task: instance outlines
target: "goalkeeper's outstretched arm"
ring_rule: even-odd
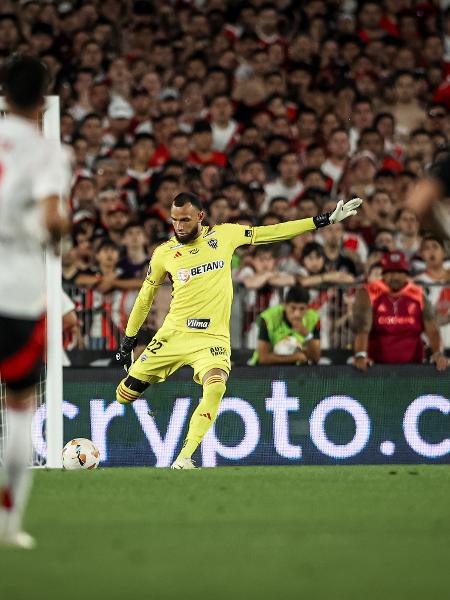
[[[277,242],[290,239],[307,231],[311,231],[321,227],[336,223],[344,219],[357,213],[357,208],[362,204],[362,199],[358,198],[354,198],[346,203],[342,199],[338,202],[335,210],[331,213],[327,213],[310,218],[285,222],[280,224],[254,227],[253,230],[252,244],[260,244]]]

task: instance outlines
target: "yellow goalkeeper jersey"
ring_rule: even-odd
[[[210,228],[203,225],[201,233],[196,239],[187,244],[179,243],[175,237],[157,247],[153,254],[146,277],[129,318],[126,330],[126,336],[135,336],[147,316],[158,287],[162,284],[168,273],[173,286],[172,297],[169,312],[161,329],[167,331],[173,330],[183,332],[204,332],[212,335],[229,337],[229,324],[233,292],[231,272],[231,259],[236,248],[243,245],[275,242],[289,239],[306,231],[316,229],[312,218],[274,225],[257,227],[250,227],[237,224],[223,224]]]

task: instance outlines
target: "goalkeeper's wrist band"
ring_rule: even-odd
[[[356,353],[355,352],[354,358],[366,358],[368,357],[368,353],[365,351],[360,351]]]
[[[316,228],[316,229],[330,225],[330,219],[331,213],[324,213],[313,217],[313,221]]]

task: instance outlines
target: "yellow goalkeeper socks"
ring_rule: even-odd
[[[202,440],[204,436],[216,418],[220,402],[225,393],[226,387],[224,379],[219,375],[212,375],[203,383],[203,397],[193,414],[190,421],[188,433],[181,451],[178,458],[190,458]]]

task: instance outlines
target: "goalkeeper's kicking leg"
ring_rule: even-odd
[[[172,469],[186,469],[195,468],[191,459],[192,455],[199,445],[208,430],[215,421],[220,403],[224,395],[226,389],[227,373],[221,369],[215,368],[208,371],[202,378],[203,390],[203,397],[194,412],[191,418],[188,432],[181,451],[177,458],[172,465]]]
[[[221,369],[216,368],[208,371],[202,378],[203,390],[203,396],[191,418],[187,435],[180,453],[172,465],[173,469],[190,469],[195,468],[191,459],[192,455],[199,445],[207,431],[215,421],[220,403],[224,395],[226,388],[227,373]],[[156,378],[154,381],[144,382],[129,375],[117,386],[116,395],[117,401],[123,404],[130,404],[140,397],[150,383],[156,383]]]

